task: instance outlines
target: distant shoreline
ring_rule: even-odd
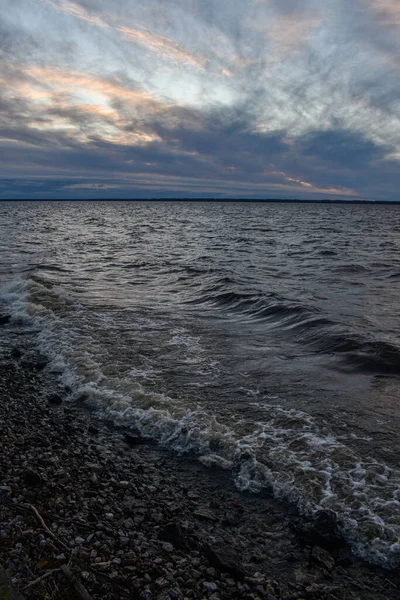
[[[107,202],[188,202],[241,203],[255,203],[308,204],[363,205],[400,205],[400,200],[354,200],[326,199],[318,200],[308,199],[304,200],[300,199],[260,199],[250,198],[246,199],[240,198],[229,198],[225,199],[211,198],[67,198],[57,199],[53,198],[29,199],[9,199],[3,198],[0,202],[100,202],[98,201]]]

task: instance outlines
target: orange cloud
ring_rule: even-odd
[[[96,26],[105,28],[109,26],[101,17],[94,16],[89,13],[80,5],[72,1],[68,0],[45,0],[45,2],[51,5],[57,9],[65,14],[78,18]]]
[[[160,54],[165,58],[178,62],[187,64],[203,70],[207,62],[205,58],[195,56],[180,45],[169,38],[155,33],[140,25],[134,25],[134,27],[118,24],[118,17],[104,13],[98,16],[93,16],[79,4],[70,0],[44,0],[49,4],[61,12],[68,15],[85,21],[95,26],[105,28],[111,28],[117,31],[129,40]]]
[[[122,100],[136,107],[144,106],[149,110],[157,111],[160,107],[160,101],[150,94],[140,90],[129,89],[122,84],[115,81],[100,78],[93,75],[77,71],[71,71],[67,72],[49,67],[28,67],[23,71],[28,80],[23,83],[26,89],[27,96],[34,99],[41,95],[46,96],[46,94],[51,96],[54,91],[71,96],[81,97],[84,96],[91,96],[99,102],[108,104],[113,100]]]
[[[26,107],[25,123],[29,126],[44,131],[62,131],[83,143],[95,137],[114,143],[128,145],[140,145],[147,144],[159,138],[155,135],[139,130],[131,130],[129,126],[135,118],[140,121],[146,116],[163,111],[169,106],[147,92],[130,89],[119,82],[103,79],[90,74],[74,71],[66,72],[49,67],[28,67],[20,69],[9,76],[6,82],[9,97],[15,100],[23,100]]]
[[[319,187],[309,182],[294,178],[282,171],[269,173],[272,175],[277,175],[283,177],[285,180],[294,184],[293,189],[298,189],[299,185],[301,190],[301,188],[306,188],[309,192],[314,193],[332,195],[338,195],[350,197],[358,195],[357,192],[351,189],[342,187],[338,188],[328,187]],[[279,186],[283,184],[275,184]]]
[[[157,52],[170,59],[180,62],[185,62],[200,69],[204,70],[204,66],[208,61],[204,58],[195,56],[183,48],[179,44],[168,38],[151,32],[147,29],[142,27],[138,28],[131,28],[124,26],[119,26],[115,28],[124,35],[129,40],[142,45],[152,50]]]

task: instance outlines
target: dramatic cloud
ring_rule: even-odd
[[[239,3],[228,0],[105,0],[0,0],[0,198],[213,197],[264,197],[400,199],[400,5],[398,0],[245,0]]]

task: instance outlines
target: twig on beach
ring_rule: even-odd
[[[70,582],[78,596],[82,600],[92,600],[92,596],[88,593],[86,589],[78,580],[72,572],[68,566],[65,564],[61,566],[61,570],[65,576]]]
[[[26,505],[32,510],[38,520],[45,531],[63,548],[69,552],[71,549],[55,536],[55,535],[49,528],[46,524],[36,508],[31,504]]]
[[[22,591],[24,592],[28,589],[41,582],[51,575],[55,574],[60,572],[60,569],[53,569],[48,571],[41,576],[36,579],[25,586]]]

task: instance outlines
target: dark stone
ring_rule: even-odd
[[[159,534],[159,539],[167,542],[171,543],[175,548],[183,550],[187,549],[188,545],[186,541],[185,537],[179,524],[175,522],[171,522],[164,526],[161,530]]]
[[[213,521],[213,522],[218,521],[218,520],[217,516],[206,508],[200,508],[193,513],[193,514],[198,517],[204,520]]]
[[[79,392],[75,397],[75,401],[77,405],[82,405],[86,403],[88,401],[90,397],[88,393],[83,391],[84,392]]]
[[[330,572],[334,569],[335,563],[331,555],[327,551],[322,548],[318,546],[314,546],[311,553],[310,558],[312,562]]]
[[[44,357],[37,357],[39,358],[31,359],[27,359],[23,361],[23,365],[22,365],[25,369],[32,370],[40,371],[44,369],[48,362],[46,358]]]
[[[348,568],[352,566],[354,562],[354,559],[350,549],[351,548],[345,547],[341,549],[340,550],[336,558],[336,564],[344,568]]]
[[[88,430],[89,433],[95,435],[97,435],[99,433],[99,429],[96,427],[92,425],[89,425]]]
[[[35,369],[39,371],[44,369],[48,363],[47,357],[41,356],[37,358],[37,359],[35,362]]]
[[[205,550],[205,554],[212,566],[223,572],[231,575],[235,578],[241,580],[247,575],[244,568],[237,558],[237,553],[232,547],[223,543],[207,544]]]
[[[42,479],[40,475],[35,471],[31,469],[26,469],[22,475],[24,483],[28,486],[38,486],[42,484]]]
[[[53,394],[51,394],[48,398],[48,403],[52,405],[61,405],[63,401],[62,397],[59,394],[55,393]]]
[[[12,358],[17,359],[21,358],[22,354],[22,351],[18,348],[12,348],[10,353]]]
[[[8,573],[4,570],[2,566],[0,566],[0,598],[3,600],[23,600],[22,596],[17,589],[13,584],[9,577]]]
[[[93,512],[89,512],[87,516],[87,521],[88,521],[92,523],[97,523],[98,521],[98,519],[97,515]]]
[[[128,445],[132,446],[142,445],[148,442],[147,438],[145,438],[127,433],[126,433],[124,437],[125,441]]]
[[[305,520],[301,518],[294,519],[291,524],[296,534],[304,545],[313,546],[319,546],[331,552],[337,552],[346,545],[342,535],[339,530],[335,513],[332,511],[322,510],[310,520]]]
[[[0,325],[3,325],[9,323],[11,319],[11,316],[7,314],[0,314]]]

